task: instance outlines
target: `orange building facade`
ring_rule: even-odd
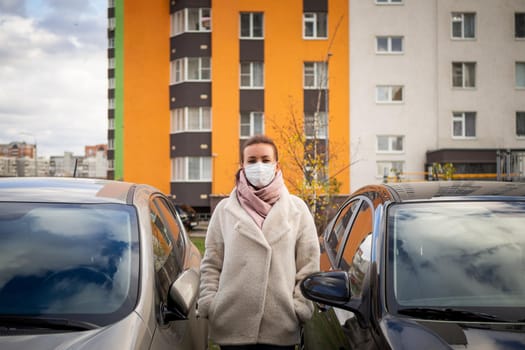
[[[341,185],[340,193],[349,193],[349,67],[348,0],[233,1],[187,0],[153,0],[146,2],[138,0],[116,1],[108,10],[110,28],[108,35],[110,43],[108,51],[109,66],[108,157],[110,164],[109,178],[148,183],[173,196],[175,201],[188,204],[203,212],[209,211],[214,198],[230,194],[234,184],[234,175],[239,167],[239,150],[244,140],[253,134],[264,133],[276,140],[280,147],[281,134],[278,127],[287,128],[292,119],[299,120],[307,135],[324,144],[322,149],[329,149],[326,159],[329,176],[335,176]],[[289,172],[285,152],[281,161],[285,178],[300,175]]]

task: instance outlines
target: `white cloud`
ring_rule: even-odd
[[[0,94],[0,144],[15,141],[37,142],[39,155],[62,155],[65,150],[78,155],[83,154],[83,146],[107,142],[107,41],[105,28],[107,20],[106,8],[107,2],[103,0],[91,1],[84,0],[44,1],[30,0],[25,2],[9,0],[0,0]],[[25,13],[38,13],[38,16],[26,17]]]

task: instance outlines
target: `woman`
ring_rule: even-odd
[[[312,316],[313,304],[302,296],[299,286],[300,281],[309,274],[319,270],[320,248],[313,218],[303,200],[289,193],[284,183],[278,160],[278,152],[275,144],[270,138],[260,135],[249,139],[244,143],[241,154],[241,166],[236,177],[236,186],[229,197],[218,203],[209,222],[205,245],[205,252],[201,266],[201,284],[198,305],[199,316],[209,318],[209,338],[223,349],[294,349],[294,345],[300,342],[300,326]]]

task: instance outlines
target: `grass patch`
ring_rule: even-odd
[[[204,254],[205,246],[205,238],[203,237],[190,237],[191,240],[199,250],[202,253],[200,254]]]

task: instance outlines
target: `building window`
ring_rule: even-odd
[[[115,129],[114,125],[115,123],[115,119],[113,118],[109,118],[108,121],[108,128],[109,130],[113,130]]]
[[[211,32],[211,13],[209,8],[185,8],[174,13],[171,17],[171,35],[177,35],[186,32]]]
[[[376,39],[376,53],[388,54],[395,53],[403,53],[403,37],[399,36],[377,36]]]
[[[472,138],[476,137],[476,112],[453,112],[453,138]]]
[[[383,86],[376,86],[376,103],[398,103],[403,102],[404,98],[404,90],[403,86]]]
[[[452,37],[456,39],[470,39],[475,38],[475,13],[452,13]]]
[[[175,60],[171,62],[171,83],[173,84],[180,83],[186,81],[210,81],[211,74],[210,59],[209,57],[186,57]]]
[[[114,148],[114,139],[108,139],[108,148],[109,150],[113,150]]]
[[[115,58],[113,57],[109,58],[108,59],[108,69],[114,69],[115,67]]]
[[[376,0],[376,4],[400,4],[404,1],[402,0]]]
[[[525,137],[525,111],[520,111],[516,112],[516,135],[519,137]]]
[[[115,46],[115,39],[113,38],[109,38],[108,41],[108,47],[109,49],[113,49]]]
[[[263,25],[263,13],[257,12],[252,13],[240,13],[240,39],[262,39],[264,35],[263,30],[264,30]]]
[[[516,73],[516,87],[519,88],[525,88],[525,62],[516,62],[515,75]]]
[[[114,89],[115,87],[115,78],[109,78],[108,81],[108,88],[110,89]]]
[[[171,132],[173,133],[177,132],[194,131],[207,131],[211,130],[211,107],[187,107],[175,109],[171,111]]]
[[[323,12],[318,12],[316,13],[303,13],[303,38],[312,39],[327,39],[327,13]]]
[[[264,88],[264,67],[263,62],[243,62],[240,66],[240,84],[241,88]]]
[[[325,89],[328,87],[327,62],[304,62],[303,76],[304,84],[304,89]]]
[[[114,160],[108,160],[108,170],[113,170],[114,168]]]
[[[115,29],[116,25],[116,21],[115,17],[112,17],[108,18],[108,29],[111,30]]]
[[[115,109],[115,99],[111,98],[109,99],[108,100],[108,109]]]
[[[259,134],[264,134],[264,116],[263,112],[241,112],[240,121],[240,138],[247,138]]]
[[[202,181],[207,182],[211,181],[211,157],[177,157],[172,159],[172,175],[173,181],[189,181],[187,182],[196,181]]]
[[[305,113],[304,118],[304,129],[305,135],[307,139],[327,139],[327,112],[318,112],[316,113]]]
[[[404,136],[394,135],[377,135],[377,152],[386,153],[399,153],[404,151]]]
[[[376,176],[382,178],[390,178],[388,177],[400,178],[404,172],[404,168],[405,166],[404,161],[379,161],[375,164],[377,164],[377,171]]]
[[[115,6],[115,0],[108,0],[108,8],[114,8]]]
[[[476,63],[470,62],[452,62],[452,77],[453,87],[466,88],[471,88],[476,86]]]
[[[515,13],[515,38],[519,38],[521,39],[525,38],[525,13]]]

